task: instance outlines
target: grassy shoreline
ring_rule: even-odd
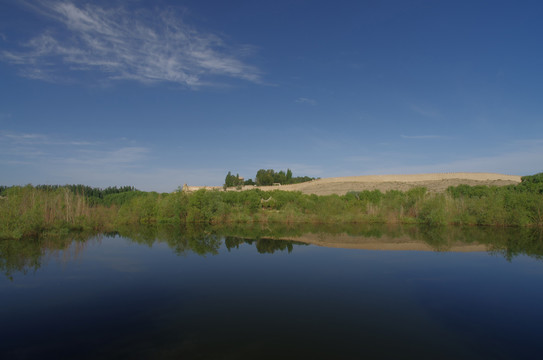
[[[388,224],[421,224],[433,226],[451,225],[506,226],[543,226],[543,174],[524,177],[520,184],[512,186],[472,186],[462,185],[450,188],[444,193],[428,193],[425,188],[416,188],[403,192],[394,190],[383,193],[377,190],[371,191],[351,192],[343,196],[333,195],[319,196],[278,190],[270,191],[252,190],[240,192],[229,192],[202,190],[191,193],[179,191],[172,193],[141,192],[131,188],[125,192],[108,193],[103,196],[90,196],[78,191],[76,187],[57,187],[49,188],[28,186],[5,188],[0,199],[0,238],[20,238],[47,232],[94,231],[116,231],[122,226],[136,224],[260,224],[273,223],[296,224],[300,223],[317,224],[381,223]]]

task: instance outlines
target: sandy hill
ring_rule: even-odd
[[[427,243],[420,240],[416,240],[412,239],[408,236],[392,237],[385,236],[377,237],[353,236],[345,234],[306,234],[296,237],[281,238],[280,240],[285,240],[296,241],[319,246],[336,248],[374,250],[413,251],[436,251],[459,252],[484,252],[489,250],[489,246],[484,244],[474,243],[467,244],[460,241],[448,242],[437,247],[433,247]]]
[[[522,177],[514,175],[509,175],[490,173],[438,173],[434,174],[392,175],[374,175],[343,177],[325,178],[299,184],[274,186],[267,186],[257,187],[263,190],[273,190],[300,191],[306,194],[327,195],[334,194],[343,195],[350,191],[379,190],[385,192],[389,190],[399,190],[404,191],[416,187],[425,187],[431,192],[443,192],[450,186],[456,186],[461,184],[474,185],[494,185],[499,186],[510,185],[520,183]],[[255,188],[251,186],[246,186],[243,190]]]

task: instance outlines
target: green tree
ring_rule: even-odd
[[[243,181],[239,176],[239,174],[233,175],[232,175],[230,171],[229,171],[227,175],[226,174],[225,182],[223,186],[226,189],[228,187],[240,186],[243,185]]]
[[[291,182],[292,178],[292,171],[289,169],[287,169],[286,176],[286,183],[289,184]]]
[[[273,185],[274,179],[274,175],[275,173],[273,169],[264,170],[266,169],[259,169],[256,175],[256,184],[259,186],[266,186]]]
[[[256,185],[254,181],[252,179],[248,179],[246,180],[245,180],[243,184],[246,185]]]
[[[278,172],[274,174],[274,183],[285,184],[287,183],[287,180],[285,172],[281,170],[281,171]]]
[[[233,182],[232,175],[230,171],[229,170],[226,176],[224,184],[224,188],[231,187],[233,186]]]

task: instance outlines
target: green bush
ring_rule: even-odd
[[[151,223],[248,223],[261,222],[352,223],[356,222],[375,223],[421,223],[433,226],[447,224],[505,226],[543,226],[543,195],[540,191],[542,173],[530,177],[523,177],[522,183],[514,186],[471,186],[463,185],[448,188],[445,194],[427,193],[426,188],[416,188],[405,192],[395,191],[382,192],[377,190],[372,191],[350,192],[343,196],[334,195],[320,196],[277,190],[266,192],[256,189],[245,191],[211,191],[202,189],[193,193],[179,191],[169,194],[136,191],[133,187],[124,192],[114,188],[102,192],[100,200],[80,194],[71,187],[55,186],[40,187],[26,186],[3,187],[0,199],[0,238],[18,238],[46,231],[91,230],[107,230],[126,224]]]
[[[432,197],[427,198],[421,206],[418,216],[419,221],[424,224],[432,226],[441,225],[445,225],[446,221],[445,212],[445,196],[441,194],[437,194]]]

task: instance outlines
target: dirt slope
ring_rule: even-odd
[[[431,192],[443,192],[450,186],[456,186],[461,184],[474,185],[494,185],[499,186],[510,185],[520,183],[520,176],[489,173],[442,173],[438,174],[391,175],[376,175],[328,178],[321,179],[299,184],[275,186],[263,186],[258,188],[268,191],[273,190],[298,191],[306,194],[327,195],[334,194],[343,195],[350,191],[377,190],[385,191],[392,190],[400,190],[404,191],[416,187],[425,187]],[[245,186],[244,189],[251,189],[256,187]]]

